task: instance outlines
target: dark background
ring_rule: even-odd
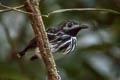
[[[89,29],[85,30],[79,32],[78,37],[77,35],[78,39],[77,48],[73,54],[67,55],[63,58],[58,60],[56,60],[57,68],[62,78],[62,80],[120,80],[120,27],[120,15],[112,13],[110,13],[102,11],[74,11],[70,12],[67,12],[55,14],[52,15],[48,18],[43,17],[44,23],[46,27],[46,28],[57,25],[59,23],[65,20],[69,19],[73,19],[78,20],[85,23],[89,25]],[[46,80],[46,74],[45,70],[44,65],[41,60],[31,61],[29,60],[30,56],[35,53],[33,52],[35,51],[29,51],[27,55],[21,60],[16,60],[14,56],[14,51],[20,51],[25,48],[25,47],[28,43],[34,36],[34,34],[31,26],[28,20],[27,14],[22,13],[14,11],[10,11],[8,12],[0,13],[0,80]],[[120,11],[120,0],[44,0],[40,2],[40,7],[42,14],[47,14],[47,13],[57,9],[76,8],[103,8],[112,9],[118,11]],[[0,4],[1,3],[5,5],[13,7],[18,6],[24,4],[24,0],[0,0]],[[4,9],[6,8],[0,7],[0,9]]]

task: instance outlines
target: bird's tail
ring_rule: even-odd
[[[24,51],[18,52],[16,55],[18,59],[19,57],[19,59],[23,57],[25,54],[26,50],[22,50]]]
[[[23,51],[19,52],[17,55],[18,58],[22,58],[28,50],[35,49],[37,47],[36,38],[36,37],[32,39]]]
[[[26,48],[21,51],[16,54],[18,55],[16,55],[19,59],[23,57],[28,50],[29,50],[31,45],[28,45]]]

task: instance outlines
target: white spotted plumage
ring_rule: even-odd
[[[60,55],[64,56],[66,54],[72,53],[76,47],[77,40],[76,36],[78,32],[82,29],[88,28],[87,27],[87,26],[83,24],[82,24],[79,22],[75,20],[67,20],[69,21],[65,21],[58,25],[58,26],[50,28],[46,31],[47,33],[47,35],[49,40],[50,46],[49,44],[50,48],[50,49],[53,54],[55,58]],[[23,56],[28,49],[31,48],[35,48],[37,47],[36,42],[36,38],[32,39],[34,40],[31,40],[30,44],[22,51],[21,50],[20,56]],[[38,57],[34,56],[30,59],[35,59]]]

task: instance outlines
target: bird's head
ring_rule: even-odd
[[[76,36],[77,34],[80,30],[88,28],[88,27],[89,26],[84,23],[80,23],[79,21],[73,20],[66,20],[68,21],[64,21],[64,22],[60,24],[61,31],[62,29],[64,33],[65,32],[67,34],[71,35],[72,36]]]

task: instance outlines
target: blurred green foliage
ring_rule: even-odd
[[[78,39],[77,48],[74,53],[67,55],[63,58],[59,60],[56,60],[57,67],[62,78],[62,80],[120,80],[120,34],[120,15],[112,13],[109,13],[101,11],[74,11],[70,12],[60,13],[52,15],[48,18],[43,17],[43,18],[46,28],[57,25],[59,23],[64,20],[71,19],[75,19],[85,23],[89,25],[90,26],[88,30],[81,31],[78,36]],[[9,12],[0,13],[0,66],[0,80],[46,80],[46,73],[44,65],[41,61],[37,60],[33,62],[29,60],[29,56],[32,54],[34,54],[34,51],[30,51],[27,53],[31,54],[26,56],[21,60],[16,60],[14,57],[14,52],[13,48],[14,48],[18,51],[21,51],[34,36],[34,34],[30,24],[28,20],[27,14],[22,13],[13,11],[9,11]],[[42,14],[46,14],[51,11],[59,9],[74,8],[99,8],[112,9],[118,11],[120,11],[120,0],[42,0],[40,3],[40,9],[42,13]],[[24,0],[0,0],[0,4],[1,3],[8,6],[18,6],[24,4]],[[8,37],[10,36],[11,40],[10,42]],[[0,10],[5,8],[1,7],[0,6]]]

